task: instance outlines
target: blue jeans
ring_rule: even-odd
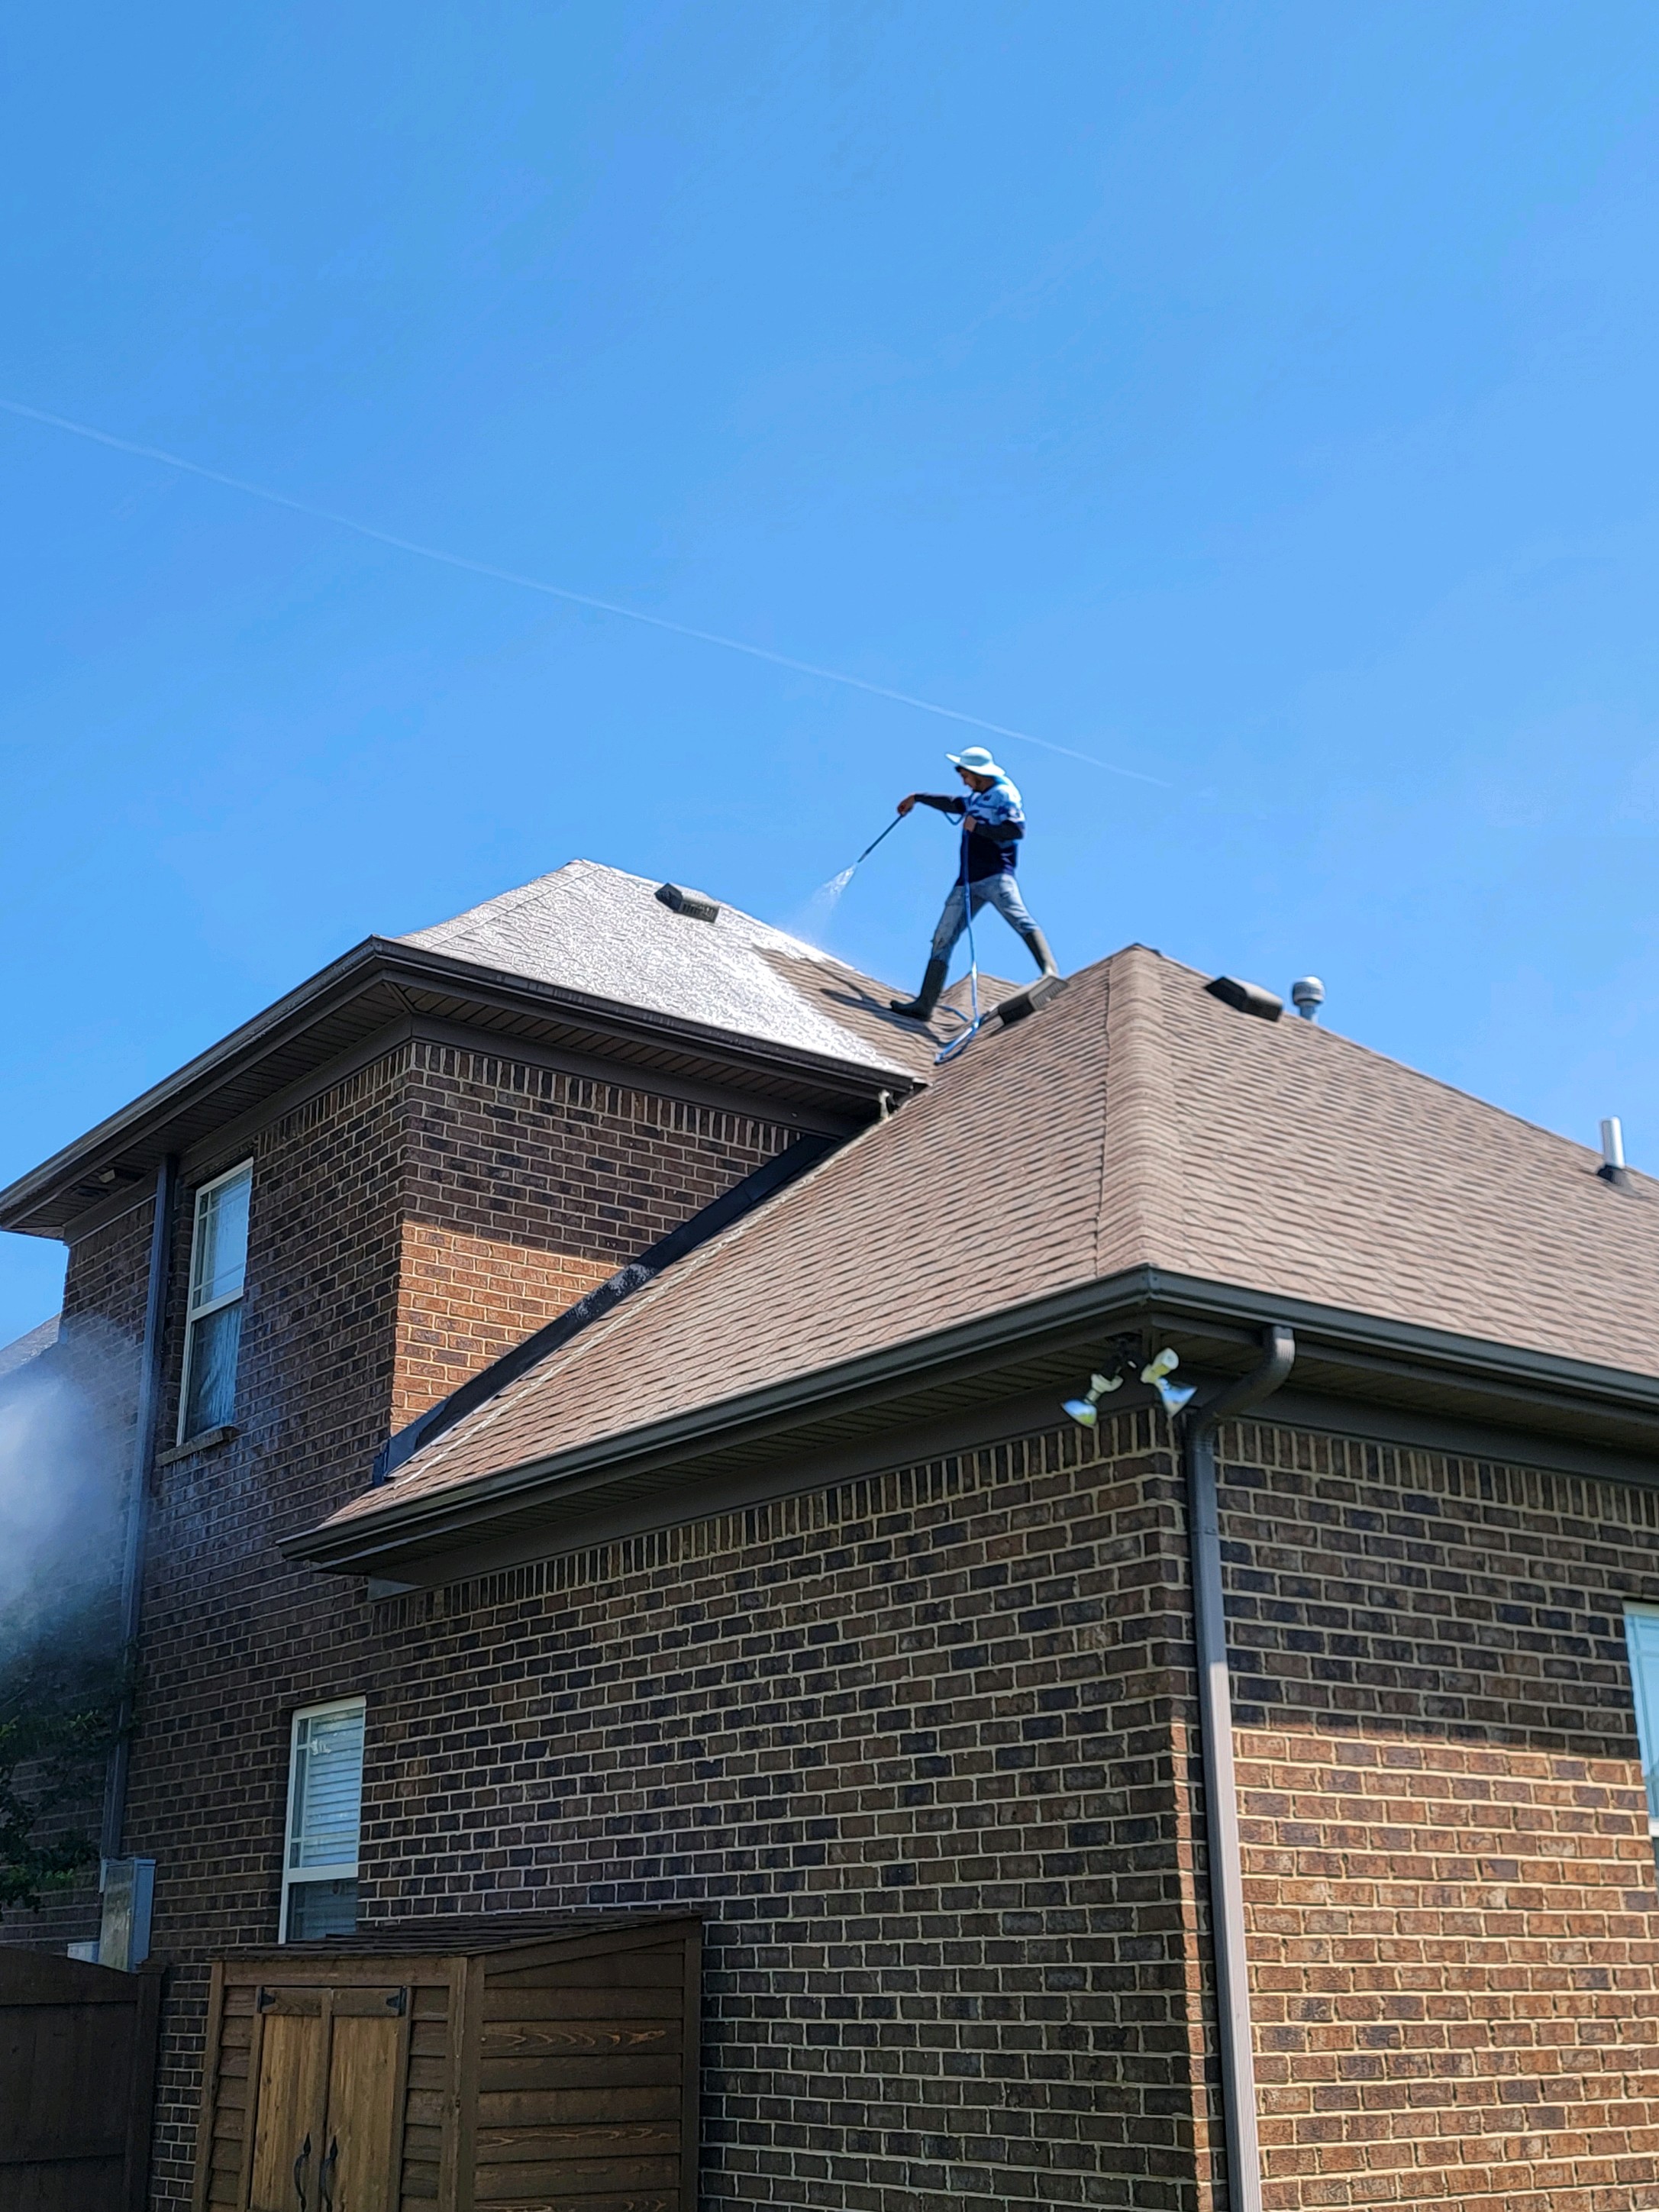
[[[1021,897],[1014,872],[1004,872],[969,883],[967,888],[974,916],[986,905],[993,906],[1023,938],[1035,927]],[[969,909],[964,904],[963,883],[958,879],[947,896],[932,943],[932,957],[947,960],[968,925]]]

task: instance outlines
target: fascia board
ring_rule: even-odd
[[[1522,1426],[1547,1409],[1558,1419],[1595,1407],[1651,1431],[1654,1456],[1659,1460],[1659,1378],[1215,1283],[1146,1266],[778,1383],[400,1503],[394,1494],[372,1511],[296,1534],[280,1546],[285,1555],[340,1571],[382,1571],[399,1552],[443,1547],[487,1531],[491,1521],[568,1502],[578,1495],[725,1446],[781,1436],[804,1422],[895,1401],[988,1371],[1018,1356],[1057,1351],[1133,1322],[1196,1333],[1210,1346],[1249,1347],[1267,1320],[1286,1321],[1297,1332],[1300,1348],[1356,1374],[1474,1387]]]

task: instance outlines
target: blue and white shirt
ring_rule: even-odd
[[[943,794],[918,794],[921,802],[945,812],[963,815],[963,823],[959,874],[971,883],[1017,869],[1018,842],[1024,834],[1025,820],[1020,793],[1006,776],[999,778],[988,791]]]

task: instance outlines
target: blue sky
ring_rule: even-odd
[[[1654,859],[1659,815],[1658,15],[1629,4],[986,4],[365,5],[125,9],[66,4],[11,15],[0,64],[0,157],[6,184],[0,394],[424,544],[905,690],[1158,779],[1167,790],[1012,739],[1000,748],[1033,817],[1022,878],[1066,967],[1134,939],[1273,985],[1320,971],[1333,1027],[1586,1141],[1617,1111],[1638,1164],[1659,1164]],[[0,1181],[21,1172],[366,934],[423,925],[580,854],[689,881],[787,925],[912,787],[942,787],[951,725],[871,696],[428,561],[17,416],[0,414],[0,929],[7,951]],[[842,905],[835,949],[910,986],[951,863],[945,825],[922,816],[885,844]],[[58,1248],[0,1238],[0,1341],[52,1310]]]

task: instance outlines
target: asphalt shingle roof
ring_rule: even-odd
[[[576,859],[548,875],[398,940],[483,967],[556,985],[604,1000],[908,1076],[927,1076],[939,1039],[888,1010],[892,991],[811,945],[722,902],[713,923],[678,913],[658,899],[655,882],[588,860]]]
[[[0,1349],[0,1378],[9,1376],[58,1342],[61,1316],[55,1315]]]
[[[947,1328],[957,1322],[1141,1266],[1646,1375],[1659,1375],[1659,1187],[1640,1176],[1624,1192],[1597,1178],[1598,1156],[1318,1026],[1241,1016],[1206,994],[1201,975],[1134,946],[1076,976],[1069,991],[1030,1021],[985,1035],[926,1092],[844,1147],[769,1205],[670,1272],[411,1459],[394,1483],[353,1502],[336,1521],[457,1486]]]

